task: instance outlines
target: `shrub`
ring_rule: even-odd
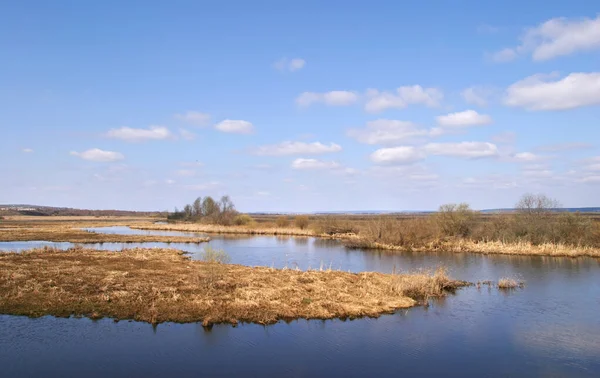
[[[294,218],[295,226],[303,230],[307,228],[309,224],[309,217],[306,215],[299,215]]]
[[[432,222],[430,217],[417,217],[409,219],[398,219],[388,216],[381,216],[369,222],[360,229],[359,236],[370,243],[377,243],[400,246],[410,248],[421,247],[437,240],[439,233],[435,222]]]
[[[289,221],[288,217],[284,215],[283,215],[276,217],[276,223],[277,227],[282,227],[280,228],[288,227],[290,222]]]
[[[321,234],[329,234],[327,235],[342,234],[357,233],[357,229],[355,225],[351,222],[347,220],[339,219],[333,216],[327,216],[319,220],[313,227],[316,233]]]
[[[246,214],[240,214],[236,216],[235,216],[233,220],[233,222],[234,224],[239,226],[252,224],[254,221],[252,217],[250,215]]]
[[[443,234],[447,236],[455,236],[466,237],[471,233],[474,217],[474,213],[466,203],[459,204],[447,204],[441,206],[435,216],[436,216],[437,222]]]
[[[203,250],[200,255],[200,260],[206,262],[211,263],[215,263],[226,264],[230,262],[230,257],[224,250],[220,249],[215,249],[210,246],[206,246]]]

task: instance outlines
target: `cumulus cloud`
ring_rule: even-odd
[[[186,140],[193,140],[196,138],[196,134],[185,129],[181,128],[179,131],[181,137]]]
[[[559,18],[555,18],[548,20],[537,26],[527,29],[521,38],[521,44],[513,48],[506,48],[492,55],[496,61],[508,61],[513,59],[520,54],[531,54],[533,61],[543,61],[580,52],[600,49],[600,14],[595,18],[581,18],[577,19]]]
[[[247,121],[243,120],[231,120],[227,119],[218,123],[214,127],[218,130],[222,132],[229,133],[246,134],[250,134],[254,132],[254,128],[253,124]]]
[[[443,92],[436,88],[424,88],[418,84],[411,86],[404,86],[397,88],[395,92],[380,91],[376,89],[371,89],[367,91],[368,102],[365,105],[365,111],[373,113],[379,112],[393,108],[404,108],[412,104],[421,104],[430,107],[437,107],[443,98]]]
[[[563,110],[592,105],[596,105],[600,104],[600,72],[593,72],[591,73],[572,73],[562,79],[554,80],[550,79],[555,75],[534,75],[515,83],[508,87],[504,101],[506,105],[514,107],[521,107],[530,110],[538,111],[545,110]]]
[[[198,126],[204,126],[208,124],[211,118],[211,114],[195,111],[187,111],[186,113],[180,114],[175,114],[174,117],[179,120],[184,122]]]
[[[351,137],[362,143],[371,144],[392,144],[406,141],[418,137],[423,137],[435,135],[436,131],[420,128],[414,123],[406,121],[382,119],[367,122],[366,129],[351,129],[346,133]]]
[[[465,102],[482,107],[484,107],[488,105],[489,98],[494,91],[490,88],[478,86],[473,86],[462,90],[461,95],[465,101]]]
[[[34,152],[34,150],[30,148],[23,148],[22,151],[24,153],[30,153]]]
[[[308,143],[300,142],[285,141],[275,145],[267,145],[258,147],[254,153],[257,155],[272,156],[297,155],[308,154],[320,154],[338,152],[342,150],[341,146],[332,142],[328,145],[318,142]]]
[[[299,58],[287,59],[289,58],[282,58],[274,63],[273,66],[276,69],[280,71],[287,71],[292,72],[297,71],[301,69],[306,65],[306,60]]]
[[[399,146],[401,147],[385,148],[379,149],[372,153],[370,157],[371,161],[381,164],[408,164],[416,162],[425,158],[426,155],[424,151],[416,147],[410,146]]]
[[[583,150],[592,148],[593,146],[592,144],[579,142],[570,142],[568,143],[563,143],[547,145],[537,147],[536,150],[542,152],[560,152],[564,151]]]
[[[110,162],[122,160],[124,159],[124,155],[118,152],[101,150],[102,149],[94,148],[86,151],[81,152],[71,151],[70,154],[81,158],[85,160],[93,161],[98,162]]]
[[[530,152],[520,152],[522,153],[517,153],[513,155],[512,155],[511,159],[516,162],[525,162],[527,163],[537,161],[544,159],[544,157],[535,154]]]
[[[492,118],[488,115],[480,114],[474,110],[464,110],[466,111],[452,113],[442,116],[436,117],[437,122],[441,127],[458,128],[483,125],[491,124]]]
[[[430,143],[424,146],[424,151],[433,155],[448,156],[466,158],[478,158],[493,157],[498,155],[498,149],[496,145],[488,142],[462,142],[460,143]]]
[[[510,131],[506,131],[492,136],[492,140],[497,143],[507,144],[511,144],[515,142],[516,140],[516,135],[515,133]]]
[[[147,129],[141,129],[126,127],[116,129],[112,129],[108,131],[107,135],[108,137],[122,140],[130,142],[138,142],[150,140],[163,140],[171,137],[172,135],[170,131],[166,127],[162,126],[151,126]]]
[[[505,48],[501,50],[496,52],[495,52],[490,55],[491,60],[495,62],[501,63],[508,62],[513,60],[517,57],[517,53],[515,49],[509,48]]]
[[[346,106],[351,105],[357,102],[359,97],[355,92],[349,91],[337,90],[323,93],[311,92],[304,92],[297,97],[296,100],[297,106],[306,107],[316,103],[322,103],[329,106]]]
[[[297,158],[292,163],[292,168],[298,170],[312,170],[335,169],[341,167],[339,163],[332,161],[324,161],[315,159],[301,158]]]

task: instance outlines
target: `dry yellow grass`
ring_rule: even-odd
[[[151,230],[172,231],[191,232],[229,234],[271,235],[307,236],[321,236],[316,234],[311,230],[292,227],[262,227],[240,226],[225,226],[209,224],[187,223],[165,224],[143,223],[145,224],[133,224],[129,226],[134,229]]]
[[[442,270],[432,275],[424,273],[401,275],[370,273],[355,274],[337,271],[311,271],[281,270],[191,261],[176,250],[158,249],[132,249],[119,252],[108,252],[77,248],[65,251],[47,248],[15,253],[0,254],[0,313],[33,316],[53,315],[58,316],[84,315],[93,318],[108,317],[158,323],[167,321],[184,322],[223,323],[252,322],[267,324],[282,319],[304,318],[321,319],[369,316],[373,317],[399,309],[416,305],[419,299],[442,295],[465,284],[448,278]]]
[[[572,246],[560,244],[553,244],[549,243],[538,245],[523,242],[507,243],[496,241],[477,242],[472,240],[458,239],[434,242],[416,247],[364,242],[359,237],[345,239],[347,245],[354,248],[379,249],[383,250],[400,251],[425,252],[444,251],[462,253],[497,254],[512,255],[535,256],[566,257],[600,257],[600,249],[598,248],[583,246]]]
[[[61,242],[84,243],[99,243],[108,242],[129,243],[152,242],[179,243],[200,243],[209,241],[211,238],[203,237],[171,236],[149,235],[133,235],[111,234],[104,234],[66,227],[57,226],[50,228],[8,228],[0,229],[0,241],[6,242],[15,241],[44,241]]]
[[[498,288],[501,289],[515,289],[520,288],[524,286],[524,283],[515,279],[511,278],[503,277],[505,278],[501,278],[498,282]]]

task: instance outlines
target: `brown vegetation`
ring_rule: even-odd
[[[138,235],[104,234],[85,231],[85,230],[62,227],[55,227],[53,228],[10,228],[0,229],[0,241],[4,242],[17,241],[42,241],[61,242],[84,243],[102,243],[106,242],[125,243],[155,242],[176,243],[200,243],[209,241],[211,238],[203,237],[171,236],[149,235]]]
[[[501,278],[498,282],[498,288],[501,289],[507,290],[520,288],[524,287],[524,283],[521,281],[512,278],[508,278],[504,277],[506,278]]]
[[[191,261],[176,250],[156,249],[134,249],[112,252],[76,248],[65,251],[46,248],[15,253],[0,254],[0,313],[17,315],[38,316],[48,315],[63,316],[81,315],[93,318],[108,317],[158,323],[166,321],[216,323],[254,322],[264,324],[295,318],[320,319],[373,316],[416,305],[419,300],[445,294],[467,283],[450,280],[442,269],[434,274],[421,273],[402,275],[374,273],[349,273],[337,271],[301,271],[227,265],[214,262]]]

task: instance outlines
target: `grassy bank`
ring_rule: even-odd
[[[106,242],[125,243],[155,242],[176,243],[200,243],[209,241],[211,238],[199,237],[175,236],[143,235],[133,235],[105,234],[90,232],[83,230],[64,227],[40,228],[32,227],[34,228],[10,228],[0,229],[0,241],[4,242],[17,241],[43,241],[60,242],[83,243],[102,243]]]
[[[533,256],[566,257],[576,258],[577,257],[600,257],[600,248],[585,246],[577,246],[549,243],[535,245],[528,242],[511,242],[489,241],[478,241],[458,239],[441,240],[422,245],[399,245],[378,243],[356,237],[343,239],[344,244],[350,248],[356,248],[405,252],[444,252],[467,253]]]
[[[192,223],[177,223],[167,224],[142,223],[129,225],[132,229],[171,231],[208,233],[223,234],[238,234],[261,235],[305,236],[322,236],[309,229],[303,229],[292,227],[241,226],[227,226],[210,224]]]
[[[65,251],[46,248],[15,253],[0,254],[0,314],[36,316],[50,315],[59,316],[83,315],[92,318],[108,317],[159,323],[168,321],[179,322],[202,322],[206,325],[217,323],[253,322],[267,324],[278,320],[300,318],[321,319],[374,316],[413,306],[425,298],[441,296],[465,284],[448,278],[442,269],[432,274],[420,273],[403,275],[372,273],[355,274],[337,271],[314,271],[278,270],[270,268],[257,268],[189,260],[178,250],[144,249],[130,249],[115,253],[77,248]]]

